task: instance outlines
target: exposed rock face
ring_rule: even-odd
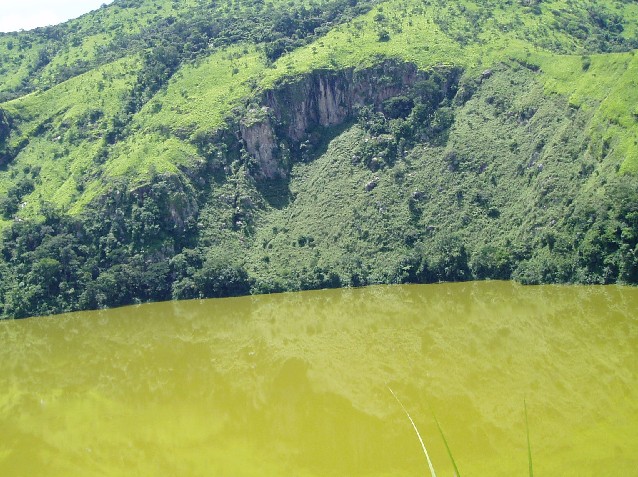
[[[387,61],[371,68],[358,70],[352,68],[338,71],[328,70],[318,70],[308,75],[291,80],[274,89],[265,92],[262,101],[261,115],[257,119],[250,117],[241,121],[240,132],[247,151],[257,159],[261,169],[257,176],[268,179],[287,176],[288,168],[279,151],[278,142],[282,140],[287,142],[291,151],[298,151],[301,143],[309,138],[309,134],[318,127],[330,127],[340,125],[354,117],[358,108],[367,105],[378,109],[385,100],[402,94],[417,82],[428,77],[428,72],[418,70],[415,64]],[[460,71],[453,69],[450,73],[450,86],[458,79]],[[251,110],[248,115],[253,117],[256,110]]]
[[[339,71],[317,71],[295,82],[287,84],[276,90],[268,91],[265,96],[265,104],[271,109],[283,128],[288,138],[297,143],[301,141],[310,130],[318,126],[327,127],[338,125],[352,117],[356,109],[364,105],[378,107],[387,99],[400,94],[417,81],[419,74],[415,65],[407,63],[386,62],[376,67],[363,70],[350,69]]]
[[[286,172],[277,156],[277,149],[275,132],[268,107],[263,107],[260,112],[259,117],[255,118],[256,111],[250,111],[251,116],[243,119],[240,123],[240,130],[247,152],[253,156],[258,162],[259,166],[259,173],[260,178],[272,179],[279,177],[285,177]]]

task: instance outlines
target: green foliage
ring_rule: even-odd
[[[522,282],[638,283],[638,167],[637,64],[638,12],[632,2],[498,1],[489,0],[419,1],[326,0],[301,2],[120,0],[61,26],[0,35],[0,315],[17,317],[172,298],[194,298],[366,284],[514,278]],[[267,158],[251,156],[241,127],[262,127],[257,143]],[[284,176],[270,181],[261,174],[270,153]]]
[[[92,210],[79,219],[59,214],[52,208],[42,223],[18,222],[5,232],[2,249],[3,261],[10,264],[21,281],[5,280],[4,313],[15,317],[61,312],[90,307],[114,306],[152,299],[169,299],[171,294],[168,262],[162,258],[189,243],[193,210],[180,183],[170,176],[158,177],[150,189],[128,193],[126,183],[115,186],[98,210]]]
[[[486,278],[506,280],[510,278],[512,273],[512,258],[510,252],[504,247],[498,247],[494,245],[485,245],[477,249],[472,256],[469,264],[473,277],[480,279],[488,279]]]
[[[10,78],[15,75],[16,85],[9,80],[0,89],[0,101],[19,96],[40,87],[48,88],[97,67],[127,56],[142,55],[142,66],[130,105],[131,110],[137,110],[160,89],[184,61],[193,60],[206,54],[210,48],[218,48],[244,42],[263,45],[269,60],[273,61],[286,52],[310,42],[333,24],[348,20],[369,10],[371,2],[367,0],[323,0],[316,2],[284,2],[280,0],[267,3],[244,0],[237,2],[210,2],[159,0],[146,0],[129,5],[122,0],[96,12],[89,18],[81,18],[62,25],[0,36],[0,54],[4,53],[18,71],[0,71]],[[18,51],[14,51],[15,39],[19,41]]]

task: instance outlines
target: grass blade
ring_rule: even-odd
[[[440,434],[445,445],[448,455],[449,456],[452,463],[454,469],[455,477],[460,477],[460,473],[458,469],[457,465],[451,451],[446,438],[441,427],[437,418],[434,412],[433,411],[433,416]]]
[[[533,467],[531,447],[530,438],[528,418],[528,414],[527,409],[526,400],[524,400],[525,418],[525,422],[527,438],[528,453],[529,473],[529,477],[533,477]]]
[[[425,445],[416,425],[407,410],[394,392],[389,386],[387,386],[389,390],[393,396],[399,404],[407,416],[413,427],[417,435],[422,447],[424,453],[427,460],[430,471],[432,477],[437,477],[432,463]]]

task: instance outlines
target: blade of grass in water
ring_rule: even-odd
[[[397,401],[407,416],[413,427],[417,435],[428,463],[428,464],[432,477],[437,477],[432,463],[423,440],[419,432],[417,427],[406,408],[404,406],[392,389],[388,386],[389,390],[393,396]]]
[[[526,400],[524,400],[525,417],[525,421],[527,438],[528,453],[529,471],[529,477],[533,477],[533,469],[532,456],[530,438],[528,419],[528,415],[527,411]]]
[[[448,454],[452,463],[454,469],[455,477],[460,477],[460,473],[458,469],[457,465],[451,451],[446,438],[441,427],[437,418],[434,412],[433,411],[433,416],[440,434],[445,445]]]

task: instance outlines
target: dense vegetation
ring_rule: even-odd
[[[638,6],[637,2],[503,1],[332,0],[300,2],[117,0],[111,5],[63,25],[0,36],[0,317],[21,317],[155,300],[220,296],[366,284],[512,278],[524,282],[638,283],[638,90],[634,49],[638,44]],[[342,96],[334,105],[323,89]]]

